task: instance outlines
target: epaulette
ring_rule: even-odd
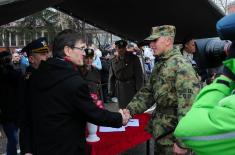
[[[25,80],[28,80],[32,74],[31,72],[27,72],[24,77]]]
[[[114,57],[110,58],[110,61],[113,61],[117,59],[117,56],[112,56]]]

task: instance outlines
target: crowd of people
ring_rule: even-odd
[[[177,138],[181,136],[181,130],[176,130],[175,135],[174,132],[179,122],[190,110],[195,99],[201,104],[200,96],[196,98],[205,81],[203,70],[197,66],[197,62],[193,58],[193,54],[197,51],[194,37],[186,37],[180,49],[178,46],[174,46],[174,40],[176,33],[176,28],[172,25],[153,26],[151,35],[144,40],[150,47],[137,46],[124,40],[120,40],[116,41],[112,48],[108,48],[100,50],[95,44],[87,45],[82,37],[76,31],[69,29],[65,30],[59,33],[55,38],[51,49],[49,49],[46,37],[39,38],[31,42],[19,52],[12,53],[8,51],[0,52],[0,86],[1,101],[0,106],[1,124],[8,140],[7,147],[7,155],[17,155],[18,138],[22,155],[64,155],[85,154],[85,136],[86,122],[90,122],[94,124],[113,127],[120,127],[127,124],[129,119],[135,114],[142,113],[151,107],[155,104],[158,106],[154,110],[150,121],[147,127],[147,131],[152,134],[156,141],[156,148],[155,153],[160,155],[181,154],[193,154],[192,150],[185,143],[184,138]],[[210,77],[210,84],[215,79],[217,85],[224,85],[230,87],[234,79],[234,73],[229,61],[227,61],[223,70],[223,75],[218,78],[214,75]],[[112,97],[117,97],[120,110],[117,112],[111,112],[107,110],[99,108],[94,102],[92,98],[92,94],[96,94],[104,103],[109,103]],[[231,61],[234,57],[232,47],[228,53]]]

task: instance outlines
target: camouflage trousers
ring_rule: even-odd
[[[172,145],[162,145],[158,143],[156,143],[155,146],[155,155],[172,155],[173,153]]]
[[[155,143],[155,155],[173,155],[173,145],[162,145],[158,143]],[[195,154],[191,151],[187,151],[189,152],[185,155],[193,155]]]

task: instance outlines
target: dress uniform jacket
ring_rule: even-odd
[[[119,108],[125,108],[128,103],[130,102],[133,97],[142,86],[143,84],[143,74],[139,58],[131,53],[126,53],[122,56],[118,56],[114,57],[111,61],[110,67],[109,78],[109,87],[108,85],[109,94],[114,95],[114,92],[117,96],[119,105]]]
[[[27,102],[29,87],[29,81],[31,76],[36,69],[35,70],[32,66],[28,66],[30,67],[27,67],[24,77],[21,79],[20,84],[20,89],[21,91],[19,96],[20,108],[21,106],[20,113],[20,130],[19,137],[21,154],[30,153],[32,153],[32,132],[30,127],[31,113],[29,108],[31,107],[27,104],[31,104],[28,102]]]
[[[117,127],[122,126],[122,116],[118,113],[111,112],[98,108],[93,102],[89,94],[89,90],[87,84],[80,75],[80,73],[74,69],[72,64],[56,58],[51,58],[46,61],[41,63],[39,68],[34,73],[31,77],[29,87],[29,98],[31,113],[32,140],[33,154],[36,155],[81,155],[85,154],[85,129],[87,121],[99,125]]]
[[[90,92],[99,94],[100,96],[101,88],[101,77],[100,72],[99,70],[92,66],[91,67],[87,72],[86,76],[84,78],[88,83],[88,87],[90,88]]]
[[[160,56],[159,61],[155,65],[149,83],[138,92],[133,99],[128,105],[127,108],[130,110],[131,114],[141,113],[150,108],[156,102],[156,108],[152,115],[152,118],[148,125],[148,131],[153,134],[154,137],[157,138],[163,137],[167,135],[168,138],[163,138],[158,141],[161,145],[172,145],[174,140],[171,134],[174,130],[179,120],[184,116],[191,106],[195,97],[197,94],[200,88],[199,80],[197,78],[194,70],[191,65],[182,56],[179,50],[176,48],[167,52]]]

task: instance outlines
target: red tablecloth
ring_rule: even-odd
[[[150,114],[139,114],[134,116],[134,118],[139,119],[140,126],[138,127],[126,127],[126,131],[122,132],[112,132],[108,133],[98,132],[97,134],[100,138],[100,142],[91,143],[87,143],[87,149],[90,155],[114,155],[125,151],[131,148],[148,140],[153,136],[144,130],[150,118]]]

